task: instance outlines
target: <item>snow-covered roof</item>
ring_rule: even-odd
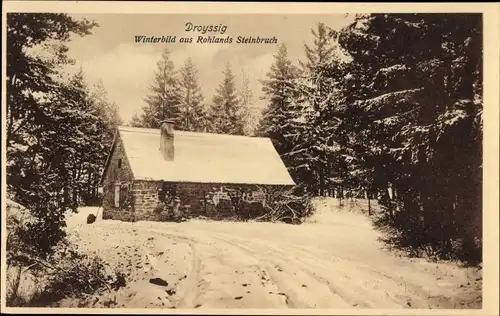
[[[291,185],[295,184],[270,139],[253,137],[219,134],[178,131],[174,131],[174,161],[165,161],[159,149],[160,145],[160,129],[154,129],[119,127],[118,131],[135,179],[177,182],[252,184],[273,185]]]

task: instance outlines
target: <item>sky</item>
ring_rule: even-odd
[[[99,26],[92,30],[92,34],[82,37],[73,37],[69,44],[69,55],[77,62],[66,70],[71,73],[82,68],[90,85],[102,83],[107,91],[109,100],[114,102],[118,105],[122,119],[127,123],[135,113],[140,113],[155,71],[156,64],[164,49],[169,49],[176,69],[180,68],[188,57],[191,57],[199,72],[199,80],[206,102],[210,102],[216,88],[222,80],[224,67],[229,62],[236,76],[237,86],[241,85],[242,71],[249,78],[250,86],[254,96],[254,107],[258,109],[265,105],[259,99],[262,94],[259,80],[264,79],[272,64],[278,45],[284,42],[287,46],[289,57],[294,63],[304,59],[304,44],[311,44],[313,39],[311,31],[319,21],[335,29],[340,29],[352,21],[354,17],[341,14],[317,15],[264,15],[233,15],[143,14],[72,14],[77,19],[85,18],[97,22]],[[183,44],[178,42],[181,37],[211,36],[216,35],[220,37],[233,36],[233,44],[203,44],[199,43]],[[270,37],[277,37],[277,44],[236,44],[237,36]],[[200,26],[228,26],[224,34],[185,31],[188,22]],[[135,43],[135,36],[176,36],[177,43]]]

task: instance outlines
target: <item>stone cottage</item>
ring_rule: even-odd
[[[266,204],[265,192],[271,189],[291,187],[295,184],[269,138],[264,138],[180,131],[174,130],[174,121],[164,121],[159,129],[123,127],[118,128],[101,180],[103,195],[103,218],[127,221],[150,220],[162,220],[162,215],[175,207],[188,217],[203,216],[214,219],[230,218],[243,212],[257,212]]]

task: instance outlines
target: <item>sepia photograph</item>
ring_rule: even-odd
[[[204,14],[200,13],[26,12],[13,10],[5,16],[2,124],[2,251],[2,307],[15,308],[152,309],[173,313],[186,308],[193,313],[227,310],[242,314],[247,310],[351,310],[482,310],[483,304],[484,221],[484,119],[485,99],[484,14],[472,12],[428,13],[357,12]]]

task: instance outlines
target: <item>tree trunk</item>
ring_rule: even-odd
[[[77,186],[74,186],[72,192],[72,207],[73,209],[78,207],[78,197],[79,193],[77,188],[75,187]]]
[[[324,189],[325,183],[324,174],[323,170],[320,170],[319,173],[319,194],[320,196],[324,196]]]

